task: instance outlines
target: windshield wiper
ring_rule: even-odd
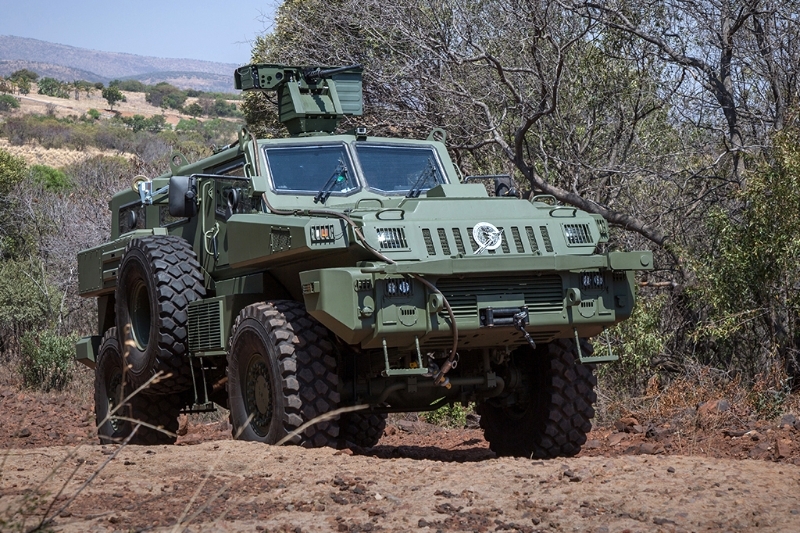
[[[323,187],[318,192],[314,198],[314,203],[320,203],[325,204],[325,203],[331,194],[334,186],[342,184],[348,181],[347,173],[347,169],[340,157],[337,166],[332,174]]]
[[[438,184],[437,174],[438,174],[435,163],[432,156],[429,156],[426,167],[422,172],[406,196],[406,198],[417,198],[421,194],[424,184],[430,179],[432,179],[434,184]]]

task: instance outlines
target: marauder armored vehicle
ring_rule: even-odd
[[[652,268],[651,252],[606,251],[609,230],[605,219],[541,196],[520,200],[506,177],[462,177],[447,153],[444,131],[436,130],[426,139],[375,138],[361,126],[343,134],[334,133],[341,118],[362,115],[361,67],[326,68],[255,64],[236,70],[237,89],[276,93],[280,119],[291,136],[280,139],[258,139],[244,128],[234,143],[195,163],[176,153],[168,173],[152,179],[141,176],[111,200],[112,229],[109,241],[78,254],[80,295],[98,299],[97,335],[84,338],[77,344],[77,359],[96,370],[95,399],[100,441],[150,444],[174,442],[178,413],[228,408],[235,438],[275,444],[286,441],[305,446],[376,445],[383,432],[387,413],[429,411],[455,402],[475,404],[487,440],[496,454],[544,458],[574,455],[585,441],[594,412],[594,366],[614,356],[595,356],[588,340],[629,316],[634,308],[634,272]]]

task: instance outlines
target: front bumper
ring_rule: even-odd
[[[529,324],[525,327],[537,342],[547,342],[555,338],[573,337],[576,331],[582,337],[591,337],[631,315],[635,299],[634,276],[635,270],[649,270],[653,268],[652,252],[613,252],[602,255],[579,256],[559,255],[533,257],[505,256],[458,257],[433,261],[415,261],[391,264],[370,263],[363,266],[312,270],[300,273],[306,307],[313,316],[349,344],[358,344],[367,349],[383,347],[410,349],[418,344],[426,350],[445,349],[452,341],[449,314],[441,307],[441,299],[411,274],[421,276],[438,288],[453,308],[459,332],[459,346],[464,349],[490,347],[515,346],[525,342],[522,335],[511,326],[486,323],[487,310],[525,308],[529,314]]]

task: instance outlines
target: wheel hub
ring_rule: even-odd
[[[245,402],[247,413],[251,420],[251,425],[255,432],[261,436],[266,436],[273,415],[272,394],[269,372],[267,367],[260,355],[256,355],[248,368],[246,377]]]
[[[111,413],[119,404],[122,399],[122,376],[119,374],[115,374],[110,381],[107,388],[108,400],[108,412],[111,416],[109,421],[114,432],[118,431],[123,426],[124,422],[115,417],[121,413]]]
[[[151,318],[150,299],[147,287],[144,283],[140,282],[136,286],[132,292],[129,304],[129,313],[133,340],[140,351],[144,351],[147,347],[149,341],[151,324]]]

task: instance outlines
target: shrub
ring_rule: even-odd
[[[201,116],[204,112],[203,108],[197,102],[193,102],[193,103],[185,107],[184,112],[189,115],[195,117]]]
[[[30,167],[31,178],[34,182],[42,186],[46,189],[56,191],[69,188],[71,184],[65,173],[60,170],[44,165],[34,165]]]
[[[4,150],[0,149],[0,193],[7,194],[13,186],[21,181],[24,177],[27,166],[23,158],[15,156]]]
[[[69,91],[64,83],[53,78],[45,77],[38,81],[38,93],[43,95],[61,98],[69,98]]]
[[[45,391],[56,390],[63,390],[71,381],[74,368],[73,355],[74,347],[77,337],[73,336],[61,336],[51,331],[46,330],[39,332],[27,331],[21,339],[21,358],[20,369],[25,386]]]
[[[133,79],[128,80],[112,80],[109,84],[110,87],[115,87],[122,91],[134,92],[138,92],[142,93],[147,91],[148,87],[143,82]]]
[[[185,93],[179,89],[165,82],[161,82],[149,88],[145,97],[147,102],[156,107],[167,108],[167,107],[179,110],[181,109],[187,98]]]
[[[94,108],[90,108],[87,112],[86,115],[93,120],[99,120],[101,116],[101,114],[98,110]]]
[[[474,404],[470,404],[465,407],[460,404],[450,404],[442,407],[434,411],[425,412],[420,415],[422,419],[431,424],[444,427],[457,428],[463,428],[466,424],[466,417],[474,408]]]
[[[7,111],[19,108],[20,106],[18,99],[8,94],[2,94],[0,97],[0,111]]]

